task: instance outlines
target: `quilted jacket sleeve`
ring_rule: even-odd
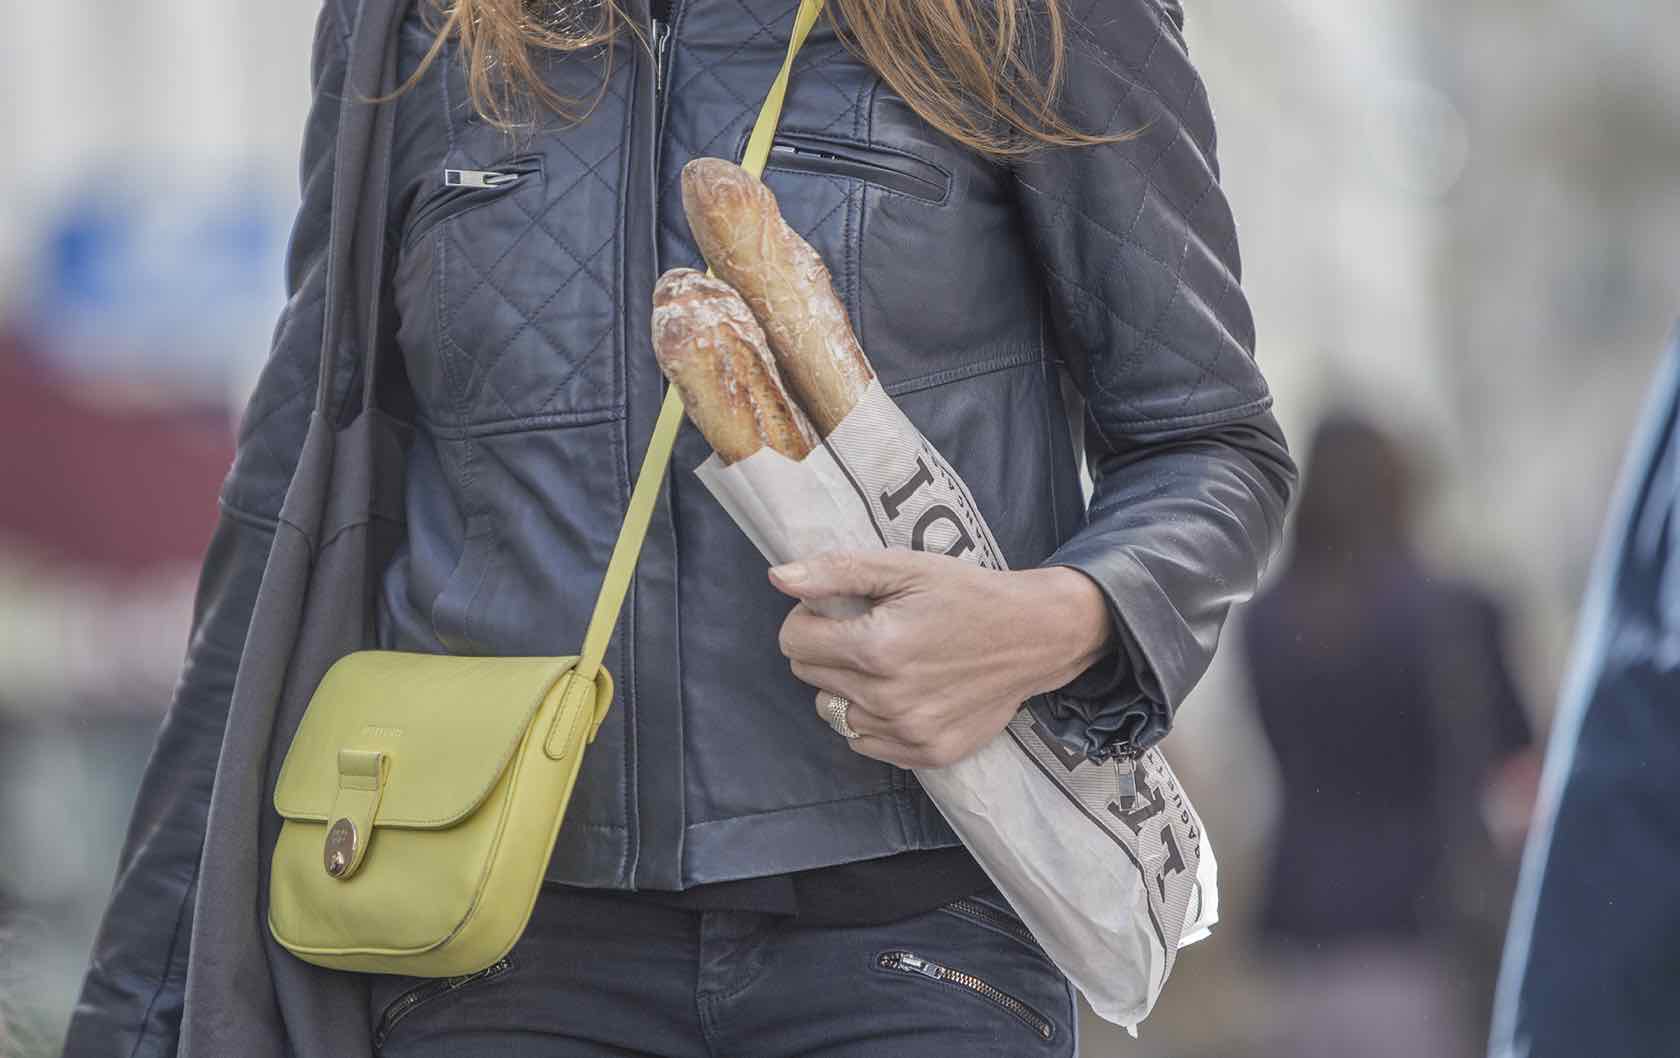
[[[68,1058],[145,1058],[175,1054],[182,1009],[196,877],[212,783],[237,668],[280,508],[299,454],[314,400],[320,349],[333,154],[346,49],[336,0],[329,0],[317,21],[312,63],[313,103],[307,121],[302,152],[302,204],[288,246],[286,277],[288,299],[276,327],[270,355],[241,421],[236,457],[219,494],[219,518],[201,568],[185,663],[146,769],[120,857],[114,889],[96,940],[65,1048]]]
[[[1252,316],[1240,286],[1240,264],[1233,218],[1219,182],[1213,119],[1205,90],[1184,46],[1181,9],[1172,0],[1067,0],[1063,114],[1083,131],[1137,133],[1122,142],[1074,148],[1042,148],[1013,163],[1019,205],[1045,279],[1050,329],[1069,374],[1084,398],[1085,447],[1094,487],[1085,524],[1044,563],[1075,568],[1092,577],[1106,596],[1117,631],[1116,650],[1064,688],[1031,703],[1038,720],[1063,740],[1097,754],[1123,740],[1144,749],[1166,734],[1176,707],[1206,671],[1230,606],[1247,598],[1278,545],[1297,474],[1271,409],[1271,395],[1255,361]]]

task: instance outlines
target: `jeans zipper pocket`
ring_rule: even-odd
[[[406,249],[438,224],[477,206],[484,204],[530,181],[533,176],[540,176],[542,169],[541,156],[530,156],[506,161],[488,169],[469,169],[445,168],[442,172],[442,185],[413,208],[401,243]]]
[[[374,1035],[373,1045],[376,1055],[396,1025],[406,1016],[425,1003],[474,983],[491,980],[508,972],[513,966],[511,958],[505,956],[484,969],[467,974],[429,980],[400,995],[386,1007]]]
[[[994,928],[1009,935],[1040,954],[1047,954],[1029,930],[1020,921],[982,902],[969,897],[964,897],[945,905],[945,909],[952,913]]]
[[[1020,999],[992,985],[976,975],[927,959],[907,950],[888,950],[877,956],[877,966],[886,971],[925,978],[965,990],[995,1005],[1018,1020],[1046,1042],[1053,1040],[1056,1033],[1056,1025],[1036,1009]]]
[[[935,204],[943,203],[949,193],[951,175],[939,166],[896,151],[839,138],[782,130],[774,135],[764,168],[824,174],[858,179],[892,191]],[[744,151],[744,138],[737,155]]]

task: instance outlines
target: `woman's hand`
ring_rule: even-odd
[[[905,768],[944,766],[968,756],[1000,732],[1028,697],[1066,684],[1099,657],[1110,642],[1112,624],[1104,598],[1092,579],[1066,567],[996,572],[944,555],[902,550],[830,552],[770,570],[772,584],[802,601],[852,595],[873,601],[873,609],[859,617],[839,620],[822,617],[803,604],[795,608],[781,627],[780,645],[796,676],[816,688],[849,698],[848,723],[862,736],[850,742],[856,751]]]

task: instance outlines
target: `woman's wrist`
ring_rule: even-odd
[[[1091,577],[1071,567],[1053,566],[1017,571],[1028,598],[1022,611],[1028,623],[1022,630],[1039,637],[1045,658],[1034,694],[1061,688],[1100,659],[1113,646],[1115,630],[1105,595]]]

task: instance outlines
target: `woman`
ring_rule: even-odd
[[[823,254],[878,376],[967,481],[1016,573],[986,572],[940,555],[832,555],[766,576],[762,559],[692,474],[707,445],[685,425],[608,663],[619,697],[589,752],[530,927],[507,961],[467,980],[370,979],[367,1040],[345,1040],[343,1054],[1071,1054],[1075,1048],[1074,997],[905,769],[957,760],[999,732],[1022,700],[1073,749],[1105,754],[1154,743],[1206,665],[1229,606],[1249,594],[1276,544],[1295,475],[1252,351],[1232,220],[1217,181],[1210,111],[1168,0],[1036,8],[1023,0],[960,8],[927,0],[832,0],[797,61],[766,178],[788,219]],[[593,598],[569,587],[599,581],[662,394],[648,338],[651,286],[663,269],[701,262],[675,193],[682,164],[698,155],[736,156],[784,54],[796,5],[785,0],[677,0],[665,7],[456,0],[441,24],[417,8],[404,26],[386,289],[395,335],[417,431],[407,458],[407,539],[379,584],[381,647],[485,655],[575,650]],[[225,486],[185,675],[156,749],[70,1042],[70,1054],[174,1053],[178,1027],[243,1016],[238,1010],[194,1011],[181,982],[214,940],[192,931],[194,868],[229,686],[315,384],[336,96],[354,0],[327,0],[315,44],[316,98],[303,145],[304,200],[290,249],[290,301]],[[877,607],[857,622],[826,622],[788,598],[869,594]],[[853,741],[812,713],[813,687],[849,698]],[[1082,451],[1096,483],[1088,508],[1079,489]]]

